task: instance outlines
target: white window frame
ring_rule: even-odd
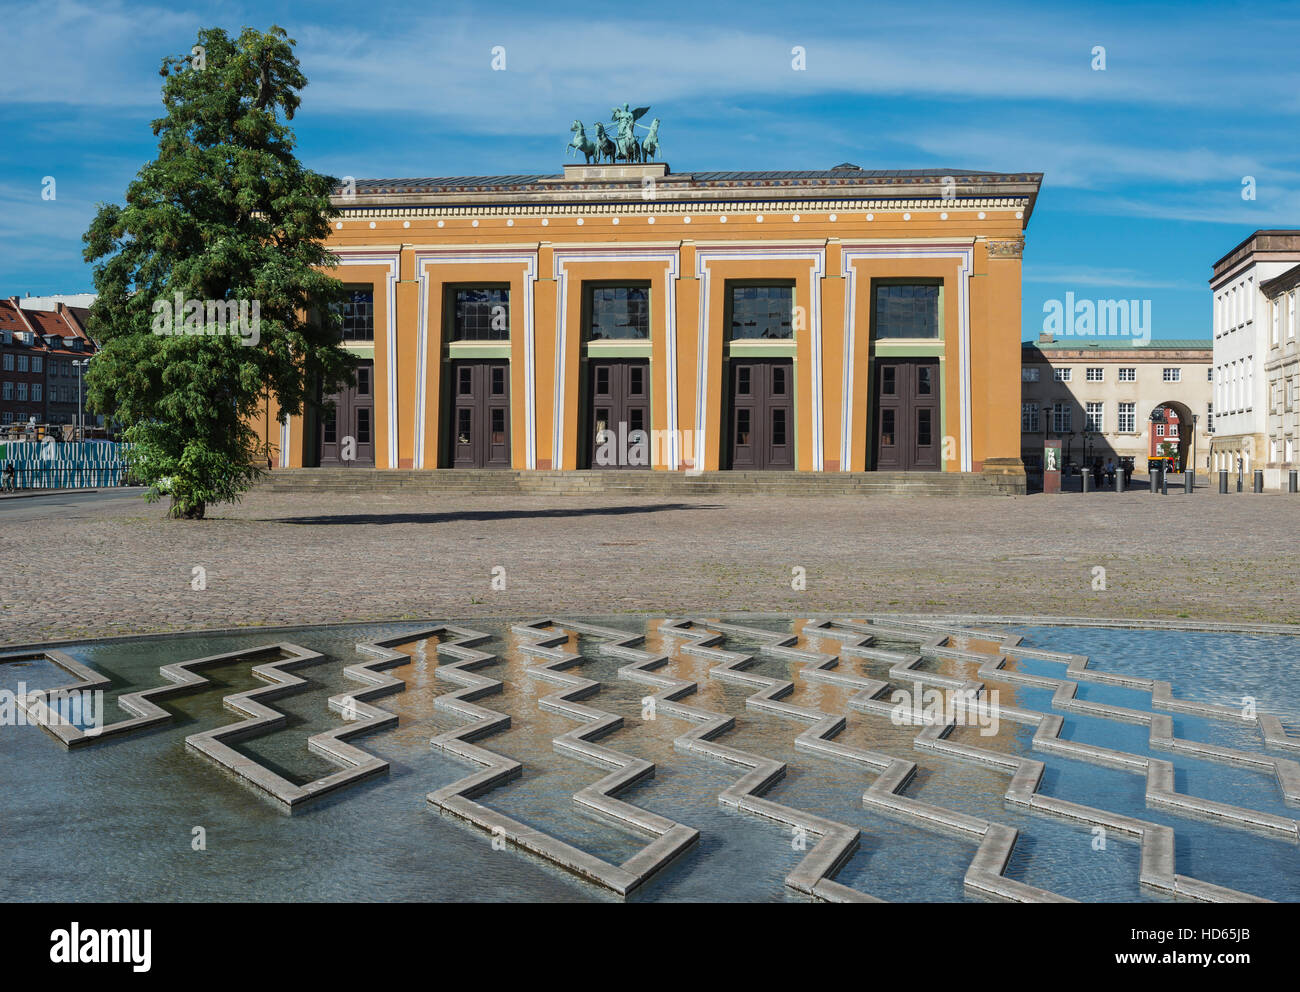
[[[1104,433],[1104,404],[1099,401],[1090,401],[1085,404],[1085,419],[1086,429],[1095,433]]]
[[[1119,433],[1131,434],[1136,433],[1136,402],[1118,402],[1117,427]]]

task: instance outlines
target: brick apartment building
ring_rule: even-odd
[[[15,423],[75,424],[78,411],[78,376],[84,375],[85,367],[73,364],[89,359],[97,349],[86,331],[87,309],[55,302],[50,309],[37,309],[16,296],[0,302],[0,429]],[[103,418],[86,416],[86,424],[101,423]]]

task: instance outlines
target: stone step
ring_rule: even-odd
[[[589,495],[593,494],[670,496],[741,495],[822,496],[885,495],[992,495],[1004,492],[989,479],[977,473],[904,473],[710,472],[695,475],[639,470],[520,471],[516,470],[390,470],[333,468],[276,470],[261,483],[272,492],[327,492],[347,494],[422,492],[466,495]]]

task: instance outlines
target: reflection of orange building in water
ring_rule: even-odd
[[[736,469],[980,471],[1022,488],[1019,426],[1021,254],[1041,175],[867,170],[847,165],[825,171],[672,173],[662,164],[567,166],[562,174],[358,181],[354,195],[340,196],[331,245],[351,297],[344,319],[345,346],[363,362],[360,383],[337,397],[332,415],[313,409],[292,418],[270,439],[281,467],[356,463],[388,468],[492,467],[529,469],[605,467],[597,444],[603,428],[615,436],[650,436],[648,467],[665,470]]]

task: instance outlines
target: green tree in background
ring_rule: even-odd
[[[278,403],[279,417],[300,413],[318,383],[327,395],[352,377],[352,361],[338,343],[343,284],[324,271],[336,261],[323,245],[335,212],[328,199],[336,180],[305,169],[295,157],[292,121],[306,82],[285,31],[273,26],[267,33],[245,27],[236,39],[217,28],[201,30],[192,52],[162,61],[164,116],[152,122],[159,155],[141,169],[126,191],[125,206],[103,203],[84,237],[86,261],[93,263],[97,299],[90,313],[90,331],[103,348],[88,367],[88,403],[126,428],[134,475],[149,486],[149,501],[170,495],[172,516],[202,518],[207,503],[234,501],[257,480],[270,451],[260,447],[253,425],[268,396]]]

